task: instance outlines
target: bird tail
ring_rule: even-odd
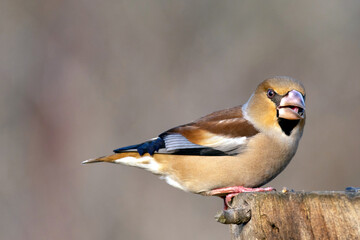
[[[141,156],[138,152],[132,151],[128,151],[130,152],[123,152],[101,157],[93,159],[89,159],[82,162],[82,164],[85,164],[101,162],[106,162],[120,164],[137,167],[143,168],[152,172],[156,174],[160,173],[160,167],[158,163],[152,156],[147,153]]]
[[[97,158],[89,159],[82,162],[82,164],[87,164],[91,163],[104,162],[115,163],[116,160],[121,158],[125,157],[123,153],[115,153],[115,154],[104,156]]]

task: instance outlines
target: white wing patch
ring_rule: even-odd
[[[177,134],[170,134],[164,137],[165,145],[167,151],[171,151],[179,149],[184,149],[199,148],[208,147],[213,148],[217,150],[229,153],[237,153],[240,147],[246,143],[246,137],[242,137],[232,138],[213,134],[209,134],[209,137],[203,140],[204,145],[195,144],[191,142],[186,138],[180,134],[176,133]]]
[[[204,140],[206,146],[209,147],[213,148],[217,150],[229,153],[236,153],[239,148],[246,143],[246,137],[241,137],[231,138],[223,136],[214,135],[205,141]]]
[[[191,142],[186,138],[180,134],[176,134],[178,133],[174,134],[171,134],[167,135],[164,137],[165,145],[167,151],[171,151],[179,149],[201,148],[205,147]]]

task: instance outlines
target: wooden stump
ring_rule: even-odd
[[[219,222],[230,224],[231,234],[233,240],[246,239],[360,239],[360,193],[331,192],[289,192],[285,193],[273,192],[268,193],[248,193],[240,194],[233,199],[232,208],[219,214],[217,218]]]

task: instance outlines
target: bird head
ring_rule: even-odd
[[[279,130],[289,136],[295,127],[300,126],[301,131],[305,123],[305,90],[302,84],[298,81],[289,77],[273,77],[275,78],[268,79],[259,84],[256,90],[244,107],[247,116],[254,124],[257,127],[261,130]]]

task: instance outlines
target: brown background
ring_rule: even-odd
[[[110,153],[114,148],[146,140],[174,126],[191,121],[213,111],[244,103],[261,80],[276,75],[288,75],[302,81],[307,89],[307,122],[304,135],[296,155],[285,171],[269,184],[280,189],[284,186],[298,190],[341,190],[348,186],[359,186],[360,180],[360,129],[358,124],[360,115],[360,2],[354,1],[164,1],[24,0],[0,0],[0,147],[1,153],[0,184],[0,239],[228,239],[228,228],[214,221],[213,216],[222,206],[221,200],[182,192],[167,185],[156,177],[142,170],[110,164],[80,165],[81,160]]]

